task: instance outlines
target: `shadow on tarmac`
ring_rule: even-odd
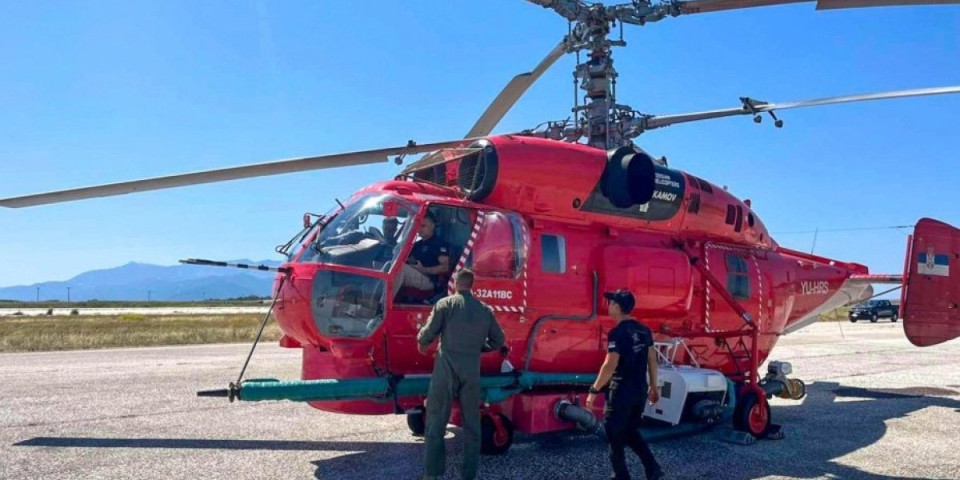
[[[833,478],[875,480],[898,480],[915,478],[878,475],[839,463],[837,459],[878,442],[887,432],[887,422],[929,407],[949,408],[952,414],[960,412],[960,391],[938,388],[869,389],[843,386],[829,381],[809,384],[803,404],[773,407],[774,422],[783,424],[787,437],[782,440],[764,440],[748,447],[722,442],[712,433],[654,443],[652,449],[671,479],[718,479],[743,480],[772,476],[800,478]],[[371,478],[414,479],[421,473],[423,458],[422,442],[360,442],[150,438],[36,437],[13,444],[22,447],[172,449],[201,450],[332,451],[349,452],[333,458],[314,461],[317,479],[367,479]],[[587,434],[565,433],[533,436],[518,435],[512,449],[502,456],[481,458],[480,479],[605,479],[609,473],[605,443]],[[447,478],[457,478],[461,459],[459,429],[450,428],[454,435],[447,442]],[[631,470],[637,478],[642,478],[642,470],[635,456],[628,454]]]

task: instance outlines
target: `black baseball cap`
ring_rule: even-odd
[[[632,293],[624,289],[619,289],[612,292],[606,292],[603,294],[606,299],[619,305],[621,311],[625,314],[627,314],[631,312],[635,305],[635,299]]]

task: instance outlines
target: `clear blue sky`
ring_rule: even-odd
[[[531,69],[567,30],[566,22],[552,12],[519,0],[488,1],[348,2],[185,2],[2,2],[0,15],[0,197],[287,158],[461,137],[512,75]],[[960,96],[874,102],[781,112],[785,129],[754,125],[746,116],[648,132],[638,143],[652,153],[669,157],[671,165],[709,179],[748,199],[773,233],[830,228],[911,224],[926,215],[960,225],[958,147]],[[773,102],[853,93],[960,84],[960,7],[893,8],[819,12],[807,4],[680,17],[626,30],[627,48],[616,50],[619,100],[645,112],[666,114],[734,106],[742,94]],[[246,180],[0,212],[0,282],[2,286],[65,279],[83,271],[137,261],[170,265],[184,257],[279,259],[272,249],[298,230],[303,211],[321,212],[366,184],[395,175],[398,166],[380,165]],[[510,132],[569,115],[574,58],[567,56],[542,78],[501,123],[498,132]],[[867,264],[875,271],[899,272],[902,267],[906,233],[887,231],[820,234],[816,253]],[[774,235],[783,245],[810,251],[813,234]]]

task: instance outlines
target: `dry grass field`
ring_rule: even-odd
[[[119,315],[81,315],[66,317],[34,316],[0,316],[0,352],[21,352],[175,345],[251,342],[255,337],[263,316],[259,314],[191,314],[157,315],[128,313]],[[272,318],[264,332],[263,341],[278,341],[282,333]],[[848,321],[846,307],[821,315],[820,321]]]
[[[124,314],[112,316],[31,317],[0,317],[0,352],[41,351],[194,344],[252,342],[256,335],[263,317],[257,314],[207,315],[157,315]],[[281,332],[272,318],[264,332],[262,340],[275,341],[280,338]]]

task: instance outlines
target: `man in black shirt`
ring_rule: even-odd
[[[440,275],[444,275],[450,271],[450,264],[449,249],[435,233],[436,220],[429,212],[421,224],[418,234],[421,238],[415,242],[407,262],[403,267],[400,280],[397,284],[396,291],[402,286],[409,286],[420,290],[431,291],[439,290],[438,280]]]
[[[657,355],[653,345],[652,333],[647,327],[628,316],[635,304],[634,296],[627,290],[603,293],[609,302],[608,313],[618,324],[608,333],[608,345],[606,358],[586,400],[586,407],[592,408],[597,394],[610,382],[604,409],[605,430],[609,441],[610,456],[613,472],[610,478],[617,480],[630,478],[625,459],[625,446],[629,446],[639,457],[644,467],[646,478],[650,480],[661,479],[664,475],[648,446],[638,431],[647,400],[653,405],[660,399],[657,387]],[[649,372],[649,385],[646,379]]]

